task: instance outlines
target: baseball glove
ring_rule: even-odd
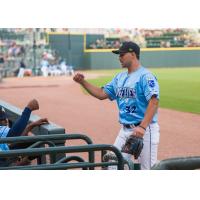
[[[133,135],[131,135],[126,141],[125,145],[122,147],[122,151],[123,153],[127,153],[133,155],[135,159],[139,159],[138,158],[140,155],[143,148],[143,138],[137,137]]]

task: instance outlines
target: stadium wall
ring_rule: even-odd
[[[61,56],[66,59],[68,64],[73,65],[77,69],[109,69],[120,68],[120,64],[117,55],[112,54],[112,49],[86,49],[87,43],[87,38],[90,40],[97,37],[91,35],[81,34],[52,33],[48,35],[49,46],[50,45],[52,49],[56,50],[59,54]],[[187,48],[145,48],[141,50],[141,62],[144,66],[149,67],[189,67],[187,66],[195,67],[200,66],[200,47],[189,47]]]
[[[189,67],[187,66],[195,67],[200,66],[200,48],[170,48],[169,50],[163,49],[142,49],[141,52],[141,59],[140,59],[142,64],[147,67]],[[90,69],[106,69],[119,68],[120,66],[117,55],[111,54],[111,50],[92,51],[94,52],[90,51],[88,53],[86,49],[85,58],[87,61],[88,66],[90,66]]]
[[[84,61],[84,38],[82,34],[70,34],[56,33],[58,34],[53,33],[48,35],[48,41],[51,48],[57,52],[57,54],[67,61],[67,64],[70,65],[76,66],[78,68],[82,68]]]

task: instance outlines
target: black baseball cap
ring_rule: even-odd
[[[119,49],[117,50],[115,50],[111,51],[115,54],[119,54],[131,52],[134,52],[137,56],[139,59],[140,52],[140,48],[136,43],[129,41],[127,42],[123,42]]]
[[[1,105],[0,108],[0,120],[4,120],[8,118],[7,117],[5,110]]]

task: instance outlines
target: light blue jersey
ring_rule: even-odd
[[[140,123],[143,119],[150,99],[154,94],[159,100],[159,86],[156,78],[150,71],[145,68],[141,66],[135,71],[129,74],[126,72],[122,72],[116,75],[111,82],[105,85],[104,90],[108,95],[111,100],[116,100],[118,105],[119,111],[119,122],[122,124],[136,124]],[[152,119],[153,123],[157,122],[157,112]]]
[[[5,126],[0,126],[0,138],[6,138],[10,129],[9,127]],[[10,150],[9,149],[9,148],[7,144],[0,144],[0,151]]]

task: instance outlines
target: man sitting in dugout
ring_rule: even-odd
[[[32,111],[37,110],[39,110],[39,104],[37,100],[33,99],[27,105],[24,109],[21,116],[18,119],[12,126],[10,129],[9,125],[9,121],[6,113],[4,108],[0,105],[0,138],[12,137],[23,136],[27,136],[28,134],[34,127],[39,126],[43,124],[47,124],[48,122],[47,118],[40,118],[42,119],[36,121],[29,124],[28,123],[30,116]],[[0,165],[1,167],[6,166],[16,165],[18,166],[30,164],[31,160],[30,157],[25,157],[19,158],[19,157],[14,159],[8,158],[0,158]],[[0,151],[6,151],[12,149],[24,148],[27,145],[22,144],[17,145],[13,144],[7,145],[9,144],[0,144]]]

